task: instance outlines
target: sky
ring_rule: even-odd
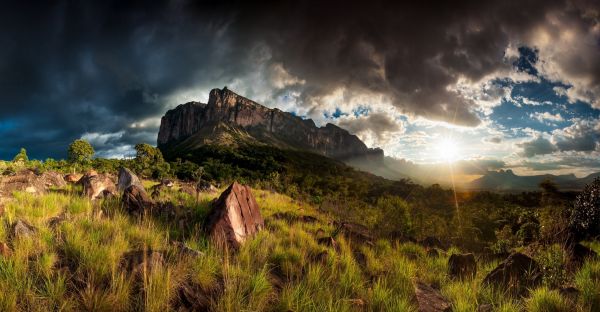
[[[517,1],[424,1],[401,3],[397,1],[174,1],[69,1],[3,2],[0,18],[0,159],[10,159],[24,146],[32,158],[65,158],[67,144],[80,137],[90,141],[100,157],[131,157],[135,143],[155,144],[161,117],[167,110],[189,101],[207,101],[209,89],[225,87],[269,107],[275,107],[315,121],[319,126],[331,122],[356,134],[370,147],[382,147],[387,155],[418,165],[454,162],[469,163],[483,170],[510,169],[520,174],[571,173],[581,176],[600,170],[600,4],[596,1],[521,0]]]

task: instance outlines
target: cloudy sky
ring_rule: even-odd
[[[357,134],[369,145],[383,147],[385,154],[419,164],[470,160],[490,169],[509,168],[521,174],[574,172],[579,176],[600,170],[600,5],[594,1],[448,1],[444,6],[426,0],[410,4],[374,0],[369,2],[279,1],[268,2],[184,1],[51,1],[25,5],[23,0],[3,4],[0,16],[0,158],[9,159],[24,146],[34,158],[63,157],[70,141],[82,137],[92,142],[101,157],[118,157],[130,154],[135,143],[144,142],[155,144],[160,118],[165,111],[189,100],[206,101],[210,89],[224,86],[267,106],[293,112],[323,125],[331,121]]]

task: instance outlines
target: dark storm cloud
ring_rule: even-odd
[[[516,145],[522,148],[521,156],[528,157],[532,157],[538,155],[544,155],[553,153],[557,150],[556,146],[552,144],[548,139],[539,136],[534,139],[530,141],[519,143]]]
[[[354,134],[359,134],[371,131],[380,141],[387,133],[394,132],[402,131],[402,125],[399,121],[393,120],[390,116],[383,113],[372,113],[366,116],[362,116],[355,118],[344,118],[339,121],[338,125],[343,128]]]
[[[206,89],[244,77],[256,70],[258,62],[266,63],[265,69],[280,69],[280,80],[269,90],[273,95],[297,92],[299,104],[312,109],[321,102],[323,96],[340,87],[359,92],[373,92],[382,94],[401,111],[409,114],[471,126],[479,123],[474,104],[447,89],[459,80],[476,81],[498,70],[512,65],[503,61],[503,53],[510,41],[519,41],[523,34],[545,20],[546,12],[568,9],[578,15],[577,6],[566,6],[563,1],[452,1],[441,5],[425,1],[408,4],[389,1],[351,2],[292,1],[266,2],[110,1],[86,2],[64,1],[3,4],[0,16],[0,133],[3,138],[0,157],[6,158],[25,145],[35,157],[63,156],[66,144],[86,133],[93,135],[113,134],[109,148],[155,141],[157,125],[149,121],[143,127],[131,125],[159,117],[166,111],[167,98],[183,90],[199,87]],[[241,83],[251,89],[257,81],[249,80]]]

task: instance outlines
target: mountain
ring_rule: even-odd
[[[593,178],[600,177],[600,173],[594,173],[582,178],[577,178],[574,174],[560,175],[553,175],[549,174],[530,176],[519,176],[514,174],[512,170],[501,170],[497,171],[490,171],[481,177],[470,182],[466,187],[470,189],[500,190],[504,191],[517,190],[539,190],[539,184],[545,180],[550,180],[557,184],[560,189],[567,190],[577,190],[581,189],[587,184],[593,181]]]
[[[211,144],[233,146],[244,144],[260,145],[264,144],[285,149],[305,150],[336,159],[341,160],[357,157],[366,157],[372,159],[383,159],[383,152],[380,148],[370,149],[356,136],[343,129],[331,124],[318,128],[311,119],[304,119],[278,109],[271,109],[239,95],[226,88],[211,90],[208,103],[191,102],[180,105],[174,109],[168,111],[162,118],[158,138],[158,147],[166,154],[180,154],[197,149],[202,146]]]

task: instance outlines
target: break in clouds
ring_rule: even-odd
[[[317,123],[334,122],[357,134],[369,144],[383,146],[387,154],[404,157],[400,136],[411,137],[411,128],[442,123],[479,130],[479,140],[495,146],[511,145],[513,150],[497,155],[522,164],[536,162],[530,157],[573,151],[595,153],[598,149],[598,135],[587,130],[599,127],[583,116],[555,132],[536,130],[512,142],[499,133],[492,112],[504,100],[512,100],[511,91],[515,84],[533,82],[552,84],[555,95],[570,103],[584,103],[591,108],[600,108],[600,29],[598,5],[592,1],[451,1],[442,4],[425,1],[407,4],[390,1],[349,2],[295,1],[264,2],[122,1],[80,2],[58,1],[48,4],[15,2],[3,4],[0,16],[0,111],[1,158],[9,158],[23,145],[34,158],[62,157],[68,142],[80,137],[89,139],[102,156],[127,156],[134,144],[141,142],[155,143],[160,116],[178,104],[192,100],[206,101],[209,89],[226,85],[240,94],[264,104],[315,119]],[[534,112],[531,118],[550,123],[559,118],[555,113]],[[524,55],[522,47],[529,47],[533,53]],[[588,122],[587,128],[576,126]],[[563,121],[572,120],[560,114]]]

